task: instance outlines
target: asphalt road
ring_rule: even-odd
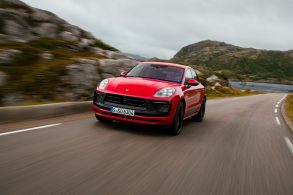
[[[43,121],[43,125],[56,125],[33,129],[9,129],[3,125],[0,134],[0,195],[13,194],[169,194],[229,194],[282,195],[293,195],[293,152],[289,144],[293,142],[293,136],[284,122],[280,113],[280,104],[276,107],[277,103],[285,94],[268,94],[245,97],[211,100],[207,101],[207,111],[205,120],[201,123],[186,121],[182,134],[176,137],[171,136],[159,128],[143,126],[136,126],[118,123],[110,124],[102,124],[96,121],[92,113],[81,117],[76,117],[71,120],[60,120]],[[25,126],[35,127],[36,123],[30,123]],[[13,134],[3,133],[8,131]]]

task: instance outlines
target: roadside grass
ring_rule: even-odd
[[[51,104],[58,103],[62,103],[62,101],[57,101],[57,100],[55,101],[30,101],[17,103],[13,106],[29,106],[38,105]]]
[[[120,51],[118,49],[111,46],[107,44],[100,40],[96,40],[94,44],[92,45],[95,47],[97,47],[105,50],[116,51]]]
[[[247,91],[242,91],[238,89],[229,87],[217,87],[217,88],[213,90],[208,88],[206,93],[208,98],[209,99],[229,97],[234,97],[245,96],[261,94],[261,93],[256,91],[252,91],[246,90]]]
[[[287,116],[290,120],[292,124],[293,122],[293,94],[289,94],[291,95],[288,95],[285,101],[285,111],[287,115]]]

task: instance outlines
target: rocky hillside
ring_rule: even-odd
[[[220,73],[231,79],[236,79],[246,81],[261,81],[268,82],[289,83],[293,84],[293,51],[285,51],[287,52],[277,51],[259,50],[251,48],[243,48],[228,44],[223,42],[211,41],[208,40],[186,46],[181,49],[170,61],[186,64],[194,64],[206,67],[212,70]]]
[[[96,38],[90,33],[80,28],[69,23],[52,13],[32,7],[18,0],[0,0],[0,105],[13,105],[49,102],[70,101],[87,100],[91,98],[94,89],[96,85],[101,79],[117,75],[120,71],[128,69],[138,62],[109,45]]]
[[[79,44],[93,44],[96,40],[94,36],[90,33],[83,30],[76,26],[69,24],[65,21],[52,13],[46,11],[31,7],[20,1],[16,0],[0,0],[0,24],[1,42],[14,41],[21,42],[25,42],[33,40],[39,37],[55,38],[59,38],[65,40],[75,42],[79,42]]]

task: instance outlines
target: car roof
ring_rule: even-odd
[[[189,68],[191,67],[179,64],[172,63],[162,62],[140,62],[143,64],[155,64],[159,65],[172,66],[182,68],[186,68],[184,69]]]

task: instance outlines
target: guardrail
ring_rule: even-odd
[[[63,103],[45,104],[41,105],[25,106],[17,106],[1,107],[0,110],[0,123],[6,123],[38,119],[43,119],[56,117],[73,114],[81,113],[86,112],[91,110],[92,101],[86,101],[84,102],[69,102]]]

